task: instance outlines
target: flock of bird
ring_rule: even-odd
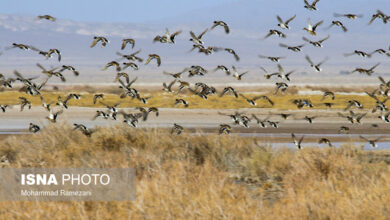
[[[47,119],[54,124],[60,115],[67,109],[69,100],[78,100],[82,98],[81,94],[72,93],[64,97],[58,96],[57,102],[46,103],[41,91],[52,77],[58,77],[62,82],[66,82],[65,73],[69,72],[76,76],[81,75],[73,66],[63,65],[49,69],[37,63],[37,67],[47,76],[42,82],[38,83],[33,80],[39,77],[27,78],[16,70],[14,72],[15,77],[6,78],[4,75],[0,75],[0,86],[7,88],[12,88],[12,84],[18,80],[23,85],[20,90],[32,96],[40,96],[43,106],[48,112]],[[138,100],[141,104],[146,104],[151,97],[144,96],[133,86],[137,78],[131,80],[129,74],[123,71],[130,68],[134,71],[139,70],[141,62],[145,65],[154,63],[159,67],[163,59],[157,54],[149,54],[145,60],[138,55],[142,50],[140,49],[127,53],[117,51],[118,59],[106,63],[102,70],[114,68],[116,72],[115,80],[121,90],[120,99],[128,97]],[[192,65],[176,73],[162,72],[172,77],[172,81],[163,84],[163,91],[178,94],[187,91],[206,100],[212,95],[217,95],[217,91],[214,87],[201,82],[192,85],[182,79],[182,75],[187,73],[188,77],[205,76],[209,71],[198,65]],[[107,107],[106,111],[97,110],[92,120],[99,118],[116,120],[118,114],[122,116],[123,122],[136,128],[140,121],[146,121],[152,112],[158,118],[159,110],[155,107],[137,107],[135,112],[129,113],[118,109],[121,102],[111,105],[105,103],[105,97],[103,93],[96,93],[91,101],[95,104],[100,103]],[[232,55],[236,62],[240,61],[240,57],[234,49],[209,46],[205,46],[203,38],[209,31],[220,28],[227,34],[231,33],[228,24],[223,21],[215,21],[199,35],[190,30],[191,51],[197,51],[201,54],[209,55],[222,51]],[[295,70],[286,71],[279,62],[287,57],[273,57],[259,54],[259,59],[267,59],[276,63],[278,71],[271,73],[261,66],[265,79],[269,80],[276,78],[274,94],[286,92]],[[386,104],[389,98],[390,82],[379,77],[380,83],[377,89],[366,93],[377,103],[371,114],[379,113],[378,117],[386,123],[390,122],[390,113]],[[268,127],[278,128],[280,122],[270,120],[271,115],[263,119],[253,114],[249,116],[242,113],[237,112],[233,114],[219,113],[231,118],[234,125],[248,127],[251,121],[263,128]],[[365,109],[359,101],[352,99],[347,102],[344,110],[347,114],[341,112],[337,113],[341,118],[345,118],[350,124],[360,124],[362,119],[370,112],[360,114],[353,111],[357,109]],[[250,98],[230,86],[225,88],[219,93],[220,97],[227,95],[246,100],[250,106],[256,106],[258,101],[262,100],[270,107],[274,106],[274,101],[266,95],[262,95]],[[264,38],[274,37],[287,38],[287,34],[283,32],[289,30],[297,15],[293,15],[286,20],[277,15],[278,29],[270,29]],[[323,47],[325,41],[329,39],[331,35],[327,35],[319,40],[312,40],[305,36],[302,37],[303,43],[296,45],[288,45],[280,42],[279,46],[297,53],[302,52],[302,48],[308,44],[314,47]],[[14,42],[7,50],[15,48],[34,51],[48,59],[55,57],[61,62],[61,52],[57,49],[41,50],[33,46]],[[172,33],[166,28],[165,34],[155,36],[151,41],[158,43],[174,44],[178,35],[182,34],[182,29]],[[234,65],[230,68],[223,65],[219,65],[211,71],[222,71],[228,76],[232,76],[237,80],[241,80],[248,71],[244,72],[239,71]],[[371,58],[376,53],[390,57],[390,46],[388,50],[378,49],[368,52],[357,50],[343,55],[347,56],[357,55],[365,58]],[[312,24],[309,18],[308,23],[303,30],[312,36],[319,36],[318,27],[324,24],[323,19]],[[322,65],[328,60],[327,56],[321,60],[312,59],[309,55],[305,55],[308,65],[318,72],[322,71]],[[333,91],[324,91],[321,105],[331,108],[334,104],[329,100],[334,100],[338,97]],[[94,36],[90,47],[99,46],[103,48],[111,42],[105,36]],[[310,99],[296,99],[291,102],[299,109],[310,108],[314,106]],[[379,10],[371,18],[368,25],[377,20],[386,23],[390,21],[390,17]],[[359,67],[350,72],[364,74],[371,76],[380,63],[368,68]],[[74,129],[79,130],[89,138],[96,130],[81,124],[74,124]],[[121,51],[128,49],[133,50],[136,44],[135,39],[127,38],[122,40]],[[337,26],[344,32],[348,31],[347,27],[341,20],[333,20],[325,30]],[[227,124],[219,124],[219,134],[229,134],[234,126]],[[26,97],[19,97],[21,111],[27,108],[31,110],[31,103]],[[362,18],[361,14],[341,14],[335,13],[334,17],[342,17],[352,20]],[[191,104],[183,98],[177,97],[172,104],[186,108]],[[304,8],[316,12],[318,0],[311,2],[304,0]],[[170,133],[181,134],[184,129],[181,125],[174,123]],[[298,139],[294,133],[291,134],[294,144],[300,149],[303,140],[303,136]],[[30,122],[29,130],[34,133],[40,131],[40,126]],[[368,142],[371,146],[375,147],[380,138],[373,140],[360,136],[363,140]],[[49,15],[43,15],[36,18],[55,22],[56,18]],[[318,116],[305,116],[304,120],[311,124]],[[343,126],[339,128],[339,133],[349,133],[350,127]],[[333,146],[329,139],[321,138],[318,143],[324,143]],[[292,114],[279,114],[282,119],[286,120]],[[0,106],[3,112],[10,106],[6,104]],[[177,90],[173,87],[177,85]],[[327,98],[330,102],[325,102]]]

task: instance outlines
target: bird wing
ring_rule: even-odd
[[[208,31],[208,28],[206,28],[198,37],[198,39],[201,39],[204,34]]]
[[[248,98],[241,93],[239,93],[240,96],[247,100],[250,100]]]
[[[306,55],[305,58],[310,64],[314,66],[314,64],[308,55]]]
[[[283,23],[283,21],[279,15],[276,16],[278,21],[280,22],[278,23]]]
[[[324,63],[330,58],[326,57],[325,59],[318,64],[318,66],[320,66]]]
[[[377,63],[377,64],[370,68],[369,70],[371,70],[371,71],[375,69],[376,67],[380,65],[380,63]]]
[[[161,60],[160,56],[156,56],[157,61],[157,65],[160,66],[161,64]]]
[[[153,57],[149,56],[145,63],[146,66],[152,59],[152,58]]]
[[[190,34],[193,39],[198,39],[198,37],[196,37],[196,35],[191,31],[190,30]]]
[[[139,50],[131,54],[130,55],[130,56],[134,56],[141,52],[141,49],[139,49]]]
[[[230,31],[228,25],[224,25],[224,29],[226,33],[229,33]]]
[[[305,37],[302,37],[303,40],[309,43],[313,42],[311,41]]]
[[[279,73],[282,74],[284,73],[284,71],[283,67],[279,64],[277,65]]]
[[[125,49],[127,42],[125,39],[123,40],[122,41],[121,50]]]
[[[239,77],[241,77],[248,73],[250,71],[245,71],[247,72],[244,72],[240,74],[239,73]]]
[[[370,141],[366,138],[360,135],[359,134],[359,138],[360,138],[368,142]]]
[[[100,39],[99,38],[95,38],[90,46],[91,48],[95,46]]]
[[[281,47],[288,48],[289,46],[285,44],[281,43],[278,45]]]
[[[171,35],[171,38],[173,38],[177,35],[179,35],[182,31],[183,30],[178,30],[180,31],[177,31]]]
[[[330,38],[330,35],[327,36],[327,37],[318,41],[320,43],[322,43]]]
[[[285,22],[288,26],[288,23],[292,21],[294,18],[295,20],[296,15],[293,16]]]
[[[316,23],[313,27],[313,31],[315,31],[317,27],[323,23],[323,20],[319,21],[321,22]]]

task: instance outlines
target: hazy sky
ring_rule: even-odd
[[[322,0],[317,4],[318,12],[311,12],[303,8],[304,5],[303,0],[104,0],[20,0],[1,0],[2,5],[0,10],[0,14],[5,14],[28,15],[34,16],[44,14],[49,14],[60,19],[68,19],[76,21],[99,22],[147,23],[150,22],[159,24],[163,23],[172,22],[176,24],[192,22],[196,21],[200,22],[211,19],[223,19],[230,23],[236,23],[244,25],[251,23],[259,24],[266,23],[274,20],[275,13],[280,15],[296,13],[301,17],[305,17],[316,15],[320,17],[329,17],[333,15],[333,12],[348,13],[365,14],[367,20],[378,8],[387,13],[390,9],[390,0]]]
[[[31,15],[43,14],[48,13],[59,18],[77,20],[75,21],[112,22],[142,22],[153,21],[184,13],[188,11],[221,5],[235,1],[233,0],[174,0],[88,0],[8,0],[2,0],[2,4],[0,13],[8,14]]]
[[[379,9],[390,15],[390,0],[321,0],[317,5],[319,10],[314,12],[304,9],[304,0],[136,0],[104,0],[1,0],[0,17],[0,49],[14,42],[30,44],[42,49],[59,48],[63,54],[63,62],[77,66],[84,73],[88,71],[106,76],[106,72],[100,71],[104,63],[117,58],[116,53],[123,37],[132,37],[136,39],[136,49],[141,48],[144,59],[148,53],[157,53],[163,57],[163,65],[158,69],[153,66],[143,66],[139,72],[149,72],[149,68],[154,68],[152,74],[161,74],[162,70],[178,71],[189,65],[198,64],[212,68],[216,65],[224,64],[228,66],[235,65],[243,71],[247,69],[254,70],[249,76],[257,76],[260,65],[273,72],[277,65],[267,60],[257,58],[259,54],[270,56],[287,56],[281,62],[288,70],[295,69],[300,72],[313,72],[304,57],[308,53],[316,63],[327,57],[331,58],[324,65],[325,72],[337,74],[341,71],[350,70],[358,66],[368,68],[380,62],[377,71],[389,73],[390,65],[388,56],[375,54],[372,59],[363,59],[357,56],[344,57],[343,53],[349,53],[356,49],[370,52],[379,48],[389,50],[390,38],[390,23],[384,24],[379,20],[368,26],[371,15]],[[235,62],[230,54],[221,52],[208,56],[194,52],[188,53],[192,45],[189,39],[189,29],[199,33],[212,25],[213,20],[223,20],[229,24],[231,33],[227,36],[221,28],[216,28],[204,36],[206,46],[231,47],[241,56],[240,62]],[[35,62],[41,62],[48,66],[58,64],[55,59],[45,60],[30,51],[8,50],[0,57],[0,64],[4,70],[5,66],[10,73],[18,64],[18,71],[24,65],[27,71],[32,68],[36,69]],[[305,46],[302,53],[294,53],[278,46],[280,42],[289,45],[303,44],[302,35],[318,41],[328,35],[332,35],[323,48],[316,48],[309,45]],[[286,19],[294,15],[298,15],[290,24],[291,30],[282,30],[289,36],[285,39],[274,37],[263,40],[269,29],[278,29],[276,15]],[[166,27],[172,30],[184,29],[178,37],[175,45],[153,43],[152,39],[158,34],[162,34]],[[106,48],[88,48],[94,35],[102,35],[109,38],[111,42]],[[313,37],[301,29],[306,26],[309,18],[312,22],[325,21],[318,29],[318,36]],[[352,20],[334,17],[334,12],[364,14],[363,18]],[[328,28],[332,20],[342,20],[348,28],[348,32],[344,33],[337,27]],[[35,21],[35,16],[49,14],[59,19],[55,22]],[[110,24],[117,21],[123,24]],[[90,51],[100,51],[97,54]],[[23,57],[24,63],[19,62]]]

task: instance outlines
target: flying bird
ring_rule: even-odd
[[[332,21],[331,25],[327,28],[330,29],[333,25],[334,27],[334,25],[339,27],[345,32],[347,32],[348,29],[346,27],[341,21],[335,20],[336,21]]]
[[[318,72],[322,71],[322,69],[320,67],[322,64],[328,60],[327,56],[324,60],[317,64],[314,64],[313,62],[307,54],[305,57],[306,59],[309,63],[312,68],[314,68],[314,70]]]
[[[305,8],[312,11],[316,11],[318,10],[316,6],[316,4],[320,1],[318,0],[314,0],[310,5],[308,1],[309,0],[304,0],[304,4],[305,4],[304,8]]]
[[[280,16],[278,14],[277,19],[279,23],[278,26],[282,28],[283,29],[289,29],[289,24],[294,18],[295,20],[296,15],[293,16],[284,22]]]
[[[304,138],[304,136],[303,136],[299,139],[298,140],[294,133],[291,133],[291,136],[293,140],[294,145],[295,144],[298,149],[301,149],[302,148],[301,144]]]
[[[95,46],[98,42],[101,42],[101,47],[105,47],[109,42],[110,41],[106,38],[101,36],[94,36],[92,44],[90,46],[91,48]]]
[[[287,37],[286,34],[285,34],[282,32],[278,30],[273,29],[272,28],[264,38],[265,39],[273,35],[275,35],[281,38],[285,38]]]
[[[190,42],[191,40],[194,44],[198,45],[202,45],[205,43],[202,40],[203,35],[208,31],[208,28],[206,28],[201,34],[197,35],[194,34],[194,32],[190,31],[190,36],[191,34]]]
[[[39,15],[38,17],[37,15],[37,20],[43,20],[43,19],[54,22],[55,20],[56,22],[56,18],[50,15]]]
[[[318,41],[312,41],[306,38],[307,37],[302,37],[303,40],[307,42],[316,47],[323,47],[322,43],[330,38],[330,35],[328,35],[328,36]]]
[[[322,20],[318,22],[313,26],[311,23],[310,18],[308,21],[308,26],[302,29],[308,32],[310,34],[314,36],[318,35],[317,34],[316,31],[317,27],[323,23],[323,20]]]
[[[153,42],[170,43],[173,44],[175,43],[175,37],[181,33],[183,31],[181,30],[177,31],[171,34],[170,35],[169,31],[167,27],[166,30],[165,34],[161,36],[159,35],[157,35],[153,40]]]
[[[148,58],[145,63],[146,66],[151,60],[155,59],[157,63],[157,66],[160,66],[161,64],[161,59],[159,55],[155,54],[150,54],[149,53]]]
[[[212,27],[209,29],[211,30],[218,26],[222,26],[224,29],[226,34],[229,34],[230,30],[228,25],[223,21],[214,21]]]
[[[281,43],[280,42],[279,46],[285,48],[294,52],[300,52],[302,47],[306,45],[304,44],[299,45],[297,46],[289,46],[285,44]]]
[[[132,48],[134,48],[135,44],[135,40],[131,38],[126,38],[122,40],[121,50],[124,50],[127,44],[131,44]]]
[[[364,16],[361,14],[353,14],[349,13],[345,14],[334,13],[334,16],[337,17],[345,17],[353,20],[358,18],[362,18]]]

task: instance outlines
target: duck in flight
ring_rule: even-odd
[[[371,76],[375,71],[373,70],[381,64],[379,63],[377,63],[377,64],[368,69],[365,69],[360,67],[356,68],[352,71],[350,73],[358,72],[359,73],[364,74],[368,74],[366,75]]]
[[[225,87],[220,95],[220,97],[221,97],[228,93],[232,94],[236,97],[234,98],[238,98],[238,94],[235,90],[234,88],[229,86],[230,87]]]
[[[323,47],[322,43],[330,38],[330,35],[328,35],[328,36],[320,40],[316,41],[312,41],[305,37],[302,37],[302,39],[315,47]]]
[[[318,72],[322,71],[322,69],[320,67],[322,64],[328,60],[328,58],[327,56],[324,60],[317,64],[314,64],[313,62],[307,54],[305,57],[307,61],[308,61],[310,65],[314,70]]]
[[[125,59],[129,60],[130,61],[134,61],[143,62],[143,59],[137,56],[135,56],[141,52],[141,49],[128,55],[123,54],[119,52],[116,52],[117,55],[122,57],[117,60],[119,61]]]
[[[39,126],[33,123],[30,123],[29,126],[29,132],[36,133],[41,130]]]
[[[376,148],[377,146],[377,142],[381,140],[382,138],[383,140],[383,137],[379,137],[375,139],[369,139],[365,137],[360,135],[359,138],[360,138],[365,141],[368,142],[371,147]]]
[[[175,101],[175,105],[182,104],[183,104],[186,109],[189,105],[189,104],[186,100],[182,99],[176,99]]]
[[[54,22],[56,21],[56,18],[50,15],[39,15],[38,17],[37,15],[37,20],[46,20]]]
[[[121,50],[124,50],[127,44],[131,44],[132,48],[133,49],[135,45],[135,40],[131,38],[126,38],[122,40]]]
[[[30,101],[28,100],[26,99],[28,98],[23,97],[19,97],[21,107],[20,108],[20,112],[21,110],[22,112],[27,105],[28,109],[31,109],[32,105]]]
[[[359,18],[361,18],[364,16],[361,14],[354,14],[350,13],[344,14],[334,13],[334,17],[345,17],[349,19],[353,19],[352,20]]]
[[[92,44],[90,46],[91,48],[95,46],[98,42],[101,42],[101,46],[102,48],[106,46],[109,42],[110,41],[106,38],[101,36],[94,36]]]
[[[331,22],[331,25],[326,29],[329,29],[333,26],[337,26],[341,28],[343,31],[343,32],[347,32],[348,29],[346,27],[341,21],[335,20]]]
[[[229,34],[230,30],[229,26],[223,21],[214,21],[212,27],[211,26],[210,30],[214,30],[213,29],[218,26],[222,26],[224,29],[226,34]]]
[[[97,100],[102,99],[100,100],[104,100],[104,94],[102,93],[98,94],[95,94],[93,98],[93,104],[96,104],[97,102]]]
[[[288,86],[288,84],[283,82],[277,82],[275,83],[276,87],[274,94],[277,94],[280,89],[283,93],[284,92],[287,90]]]
[[[289,28],[289,24],[294,18],[295,20],[296,15],[293,16],[284,22],[282,18],[278,15],[277,14],[277,19],[279,23],[278,22],[278,26],[282,28],[283,29],[291,29]]]
[[[79,76],[80,73],[72,66],[68,65],[62,65],[62,68],[58,71],[62,73],[63,71],[67,70],[72,71],[75,76]]]
[[[356,54],[357,55],[363,57],[371,58],[372,54],[362,51],[358,50],[355,50],[351,53],[345,53],[344,56],[346,57],[351,56]]]
[[[318,22],[313,26],[311,23],[310,18],[308,21],[308,26],[302,29],[308,32],[310,34],[314,36],[318,35],[317,34],[316,31],[317,27],[321,25],[323,22],[323,20],[322,20]]]
[[[330,140],[326,138],[321,138],[320,140],[319,138],[318,144],[323,144],[323,143],[328,145],[329,147],[333,147],[333,146]]]
[[[271,106],[273,106],[274,103],[266,96],[265,95],[253,97],[254,98],[249,98],[240,93],[239,95],[245,99],[250,105],[255,106],[257,105],[256,100],[260,99],[264,99],[268,101]]]
[[[150,54],[149,53],[148,58],[145,63],[146,66],[151,60],[155,59],[157,63],[157,66],[160,66],[161,64],[161,59],[159,55],[155,54]]]
[[[326,97],[330,97],[333,101],[335,99],[335,95],[334,92],[329,91],[325,91],[323,94],[323,95],[320,101],[323,101]]]
[[[174,124],[171,130],[171,134],[176,133],[174,134],[179,135],[183,132],[184,128],[181,126],[175,123]]]
[[[196,45],[202,45],[205,43],[202,40],[203,35],[208,31],[208,28],[206,28],[202,33],[197,36],[198,35],[195,35],[193,31],[190,31],[190,35],[191,35],[190,41],[191,41]]]
[[[163,86],[163,91],[165,91],[171,93],[173,92],[172,87],[176,82],[177,81],[176,79],[174,80],[167,85],[164,81]]]
[[[49,112],[49,116],[46,117],[46,120],[47,118],[50,122],[55,123],[56,123],[58,115],[62,114],[63,112],[62,108],[61,110],[57,111],[58,112],[53,112],[51,109]]]
[[[230,75],[231,73],[231,71],[226,66],[222,65],[218,65],[214,70],[214,72],[218,70],[222,70],[226,75]]]
[[[228,52],[228,53],[233,55],[236,61],[239,61],[240,59],[240,58],[234,50],[230,48],[225,48],[224,50]]]
[[[242,75],[243,76],[249,72],[249,71],[244,72],[242,73],[238,73],[238,72],[235,66],[232,66],[233,73],[233,77],[237,79],[237,80],[241,80],[242,79]]]
[[[303,44],[296,46],[289,46],[285,44],[281,43],[280,42],[279,46],[285,48],[294,52],[300,52],[303,46],[304,48],[305,44]]]
[[[220,136],[222,134],[230,134],[231,132],[231,126],[227,124],[220,124],[219,131]]]
[[[318,10],[316,6],[316,4],[320,1],[318,0],[314,0],[311,4],[307,1],[309,0],[304,0],[304,1],[305,6],[303,7],[311,11],[316,11]]]
[[[260,126],[260,127],[265,128],[267,127],[267,124],[266,124],[269,120],[270,116],[269,116],[263,120],[259,119],[255,114],[252,114],[252,119],[255,119],[257,124],[261,125]]]
[[[291,81],[290,80],[289,76],[295,72],[295,70],[290,71],[286,73],[285,72],[283,67],[279,64],[277,65],[278,67],[278,71],[279,71],[277,75],[278,77],[282,79],[286,79],[287,81]]]
[[[15,48],[17,48],[23,50],[29,50],[34,48],[33,46],[24,44],[12,43],[12,46],[4,48],[6,49],[4,50],[9,50]]]
[[[272,29],[270,30],[269,30],[268,34],[263,38],[266,39],[271,36],[274,35],[275,35],[281,38],[285,38],[287,37],[286,34],[285,34],[282,32],[278,30]]]
[[[161,36],[159,35],[156,36],[153,40],[153,42],[167,43],[174,44],[175,42],[175,37],[181,33],[183,31],[181,30],[177,31],[171,34],[170,33],[167,27],[166,30],[165,34]]]
[[[299,150],[300,149],[303,147],[301,145],[304,138],[304,136],[303,136],[299,139],[298,140],[294,133],[291,133],[291,136],[293,140],[293,142]]]
[[[72,130],[80,130],[85,136],[90,137],[91,137],[91,135],[95,132],[97,131],[94,129],[90,129],[85,126],[86,125],[74,123],[73,126],[74,124],[74,129]]]
[[[264,59],[268,59],[273,62],[278,62],[281,60],[279,59],[283,59],[286,57],[274,57],[270,56],[258,55],[259,58]]]

